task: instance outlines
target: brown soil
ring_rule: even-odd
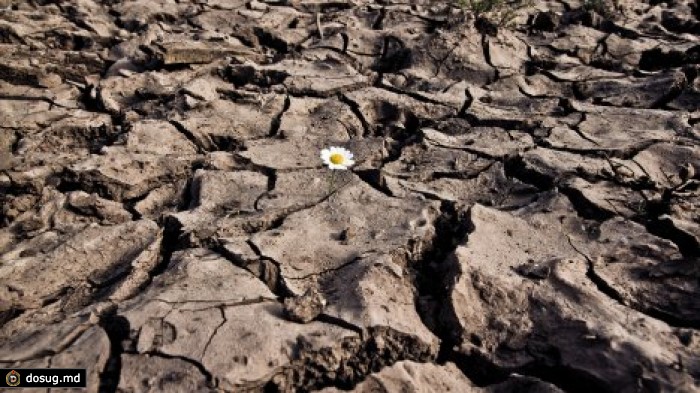
[[[635,1],[538,0],[516,13],[510,27],[497,26],[445,1],[301,0],[0,0],[0,368],[87,368],[89,392],[340,392],[700,392],[700,1]],[[355,153],[356,165],[331,177],[318,154],[328,146],[342,146]]]

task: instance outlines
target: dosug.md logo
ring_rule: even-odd
[[[11,371],[6,374],[6,384],[11,387],[15,387],[19,385],[21,381],[20,376],[20,374],[14,370]]]

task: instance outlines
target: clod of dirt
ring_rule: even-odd
[[[287,318],[292,321],[302,323],[307,323],[313,320],[323,312],[327,302],[321,293],[317,290],[313,288],[309,288],[303,295],[299,296],[286,298],[284,301],[284,311]]]

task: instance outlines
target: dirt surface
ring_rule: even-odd
[[[0,0],[0,368],[87,367],[90,392],[304,392],[697,392],[700,381],[700,1],[617,1],[539,0],[514,14],[511,27],[499,27],[452,4],[432,1],[294,0]],[[318,153],[328,146],[343,146],[355,154],[356,165],[331,177]]]

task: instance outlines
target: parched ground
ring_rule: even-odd
[[[514,14],[511,27],[500,28],[449,3],[433,1],[293,0],[0,0],[0,368],[85,367],[90,392],[339,392],[693,392],[700,391],[700,2],[689,0],[616,1],[540,0]],[[327,146],[343,146],[355,153],[357,165],[331,179],[318,154]]]

